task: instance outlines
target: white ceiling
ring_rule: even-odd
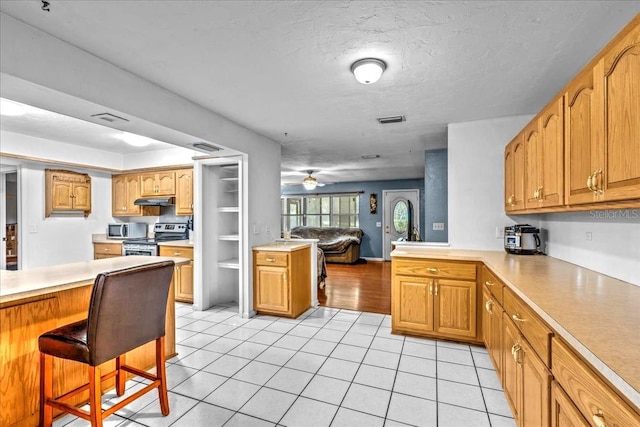
[[[306,169],[314,169],[319,180],[332,182],[423,177],[424,149],[446,147],[446,125],[450,123],[538,112],[640,9],[640,1],[505,1],[436,2],[416,1],[92,1],[52,1],[49,12],[41,11],[39,1],[0,1],[0,10],[266,136],[281,143],[283,182],[300,181]],[[387,69],[377,84],[364,86],[355,81],[349,69],[354,60],[372,56],[386,61]],[[382,126],[375,118],[403,114],[407,122]],[[361,155],[380,154],[380,159],[362,160]]]

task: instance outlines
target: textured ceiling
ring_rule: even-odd
[[[49,13],[40,10],[40,2],[0,2],[0,10],[281,143],[283,182],[299,181],[303,170],[314,169],[319,180],[330,182],[423,177],[424,149],[446,147],[446,123],[535,113],[640,10],[640,2],[510,1],[433,2],[417,1],[153,1],[54,1]],[[366,86],[355,82],[349,65],[363,57],[377,57],[387,62],[387,69],[378,83]],[[383,126],[376,122],[376,117],[405,114],[406,122]],[[361,155],[380,154],[379,159],[363,160]]]

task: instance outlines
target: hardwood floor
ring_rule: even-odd
[[[326,285],[323,290],[318,290],[319,305],[336,308],[387,314],[391,314],[391,262],[368,261],[364,263],[351,265],[328,263]]]

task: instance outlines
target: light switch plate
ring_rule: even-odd
[[[433,223],[433,230],[438,231],[443,231],[444,229],[444,223]]]

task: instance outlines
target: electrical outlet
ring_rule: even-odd
[[[438,231],[443,231],[444,229],[444,223],[433,223],[433,230]]]
[[[586,232],[586,239],[587,241],[591,241],[592,239],[592,232]]]
[[[503,239],[504,237],[504,228],[502,227],[496,227],[496,229],[495,234],[497,239]]]
[[[271,225],[267,224],[265,226],[265,233],[268,233],[266,234],[270,233],[270,226]]]
[[[382,225],[381,222],[376,222],[376,227],[381,228]]]

